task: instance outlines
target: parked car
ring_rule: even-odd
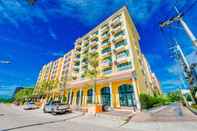
[[[23,109],[26,110],[31,110],[38,109],[38,106],[33,102],[28,102],[26,105],[25,104]]]
[[[60,103],[60,101],[51,101],[47,102],[44,106],[43,111],[45,113],[52,113],[52,108],[54,107],[56,103]]]
[[[55,114],[53,115],[58,114],[63,114],[67,112],[72,112],[72,111],[69,105],[64,104],[60,103],[55,103],[53,108],[52,109],[52,114]]]

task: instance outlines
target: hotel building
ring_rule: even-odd
[[[82,37],[76,40],[74,49],[67,53],[62,57],[58,59],[43,66],[42,70],[40,72],[36,85],[39,85],[40,82],[44,80],[51,80],[55,79],[59,80],[61,84],[57,88],[64,90],[64,94],[68,99],[68,103],[84,107],[87,107],[87,104],[92,103],[94,98],[97,104],[101,104],[108,105],[114,108],[120,108],[136,106],[137,108],[141,108],[140,107],[139,97],[140,93],[146,93],[152,95],[154,94],[154,90],[160,90],[160,86],[158,81],[155,75],[151,72],[150,67],[146,59],[142,53],[140,49],[139,41],[140,39],[139,35],[131,18],[126,7],[123,7],[108,18],[103,22],[93,29],[88,33]],[[99,64],[98,68],[99,72],[97,76],[96,83],[95,94],[92,88],[93,82],[90,78],[86,77],[85,72],[90,66],[87,62],[85,58],[89,52],[98,52],[99,55],[98,60]],[[39,91],[38,86],[34,89]]]

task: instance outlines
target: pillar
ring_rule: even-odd
[[[101,104],[101,96],[100,89],[101,89],[99,85],[96,89],[96,102],[97,104]]]
[[[75,89],[73,92],[73,98],[72,105],[76,105],[76,103],[77,93]]]
[[[83,99],[82,104],[83,106],[87,106],[87,93],[88,89],[87,88],[83,88]]]
[[[114,107],[119,108],[120,108],[120,103],[119,92],[118,87],[119,89],[119,83],[118,85],[115,81],[112,85],[112,87],[114,95]]]
[[[113,105],[114,101],[112,88],[112,83],[111,81],[109,85],[110,91],[110,100],[111,104],[110,104],[113,109],[114,105],[114,103]]]
[[[82,88],[80,88],[79,101],[78,106],[80,107],[82,103]]]

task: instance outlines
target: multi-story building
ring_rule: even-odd
[[[38,78],[37,84],[41,80],[43,76],[51,79],[59,76],[59,80],[64,83],[62,87],[67,91],[66,95],[68,98],[68,102],[73,105],[78,105],[86,107],[88,103],[92,103],[94,98],[97,104],[103,104],[108,105],[115,108],[136,106],[140,109],[139,96],[140,93],[144,93],[153,94],[151,71],[147,61],[142,53],[140,49],[139,43],[140,37],[130,16],[126,7],[123,7],[118,11],[108,18],[103,22],[93,29],[88,33],[82,37],[76,40],[74,49],[67,53],[64,57],[52,62],[52,70],[48,70],[51,64],[44,65]],[[98,52],[98,62],[99,62],[97,79],[96,80],[96,84],[95,93],[93,93],[92,84],[93,86],[93,81],[85,75],[85,71],[91,67],[89,66],[86,57],[89,52]],[[59,73],[55,72],[58,70],[57,67],[59,68]],[[59,67],[57,63],[61,63]],[[49,74],[46,73],[49,71]]]

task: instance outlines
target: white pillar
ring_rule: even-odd
[[[112,83],[111,81],[109,85],[110,91],[110,100],[111,104],[110,104],[112,108],[113,106],[113,96],[112,87]]]
[[[78,105],[80,108],[82,101],[82,96],[81,98],[82,94],[82,88],[80,88],[79,101]]]
[[[134,91],[135,99],[135,103],[137,107],[137,109],[141,109],[141,107],[138,94],[136,83],[135,79],[132,83],[133,83]]]

